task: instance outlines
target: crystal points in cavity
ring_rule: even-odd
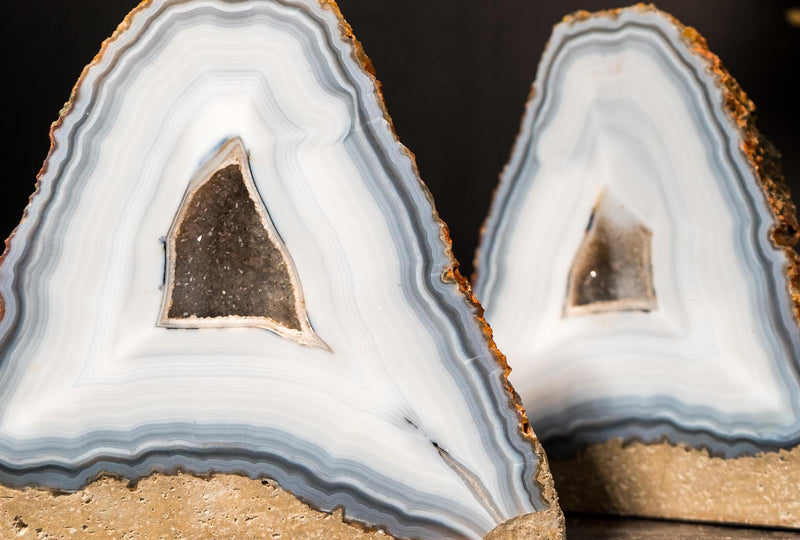
[[[798,238],[797,220],[774,153],[753,126],[753,106],[697,33],[652,7],[640,6],[593,15],[582,11],[556,27],[538,68],[535,85],[510,162],[503,174],[479,250],[476,291],[498,343],[512,365],[511,382],[522,397],[564,487],[562,502],[573,510],[800,526],[800,461],[800,330],[798,326],[800,261],[793,248]],[[681,477],[685,491],[660,492],[661,476]],[[766,469],[767,452],[789,452],[785,466]],[[735,504],[737,490],[759,507],[749,514]],[[746,496],[755,482],[740,482],[744,477],[757,477],[767,496]],[[655,451],[658,444],[686,445],[692,452]],[[618,441],[650,443],[642,452]],[[729,461],[719,469],[706,452]],[[611,477],[626,489],[622,491],[602,483]],[[712,489],[724,481],[734,485],[730,490]],[[712,475],[714,470],[726,471],[723,479]]]
[[[397,140],[365,56],[332,2],[298,1],[151,0],[138,6],[83,74],[69,106],[52,133],[54,143],[26,216],[11,239],[0,270],[0,292],[5,308],[0,324],[0,483],[77,490],[103,473],[135,479],[157,472],[230,473],[274,479],[284,489],[324,511],[342,508],[346,517],[406,538],[480,538],[502,522],[524,513],[550,522],[559,515],[544,457],[505,379],[506,368],[466,284],[458,279],[442,227],[409,153]]]
[[[241,167],[237,165],[229,165],[213,173],[209,180],[185,199],[183,213],[179,214],[168,240],[174,244],[169,252],[170,279],[167,292],[169,299],[168,317],[174,319],[194,317],[205,318],[221,318],[233,316],[267,317],[272,314],[277,323],[289,328],[298,329],[300,325],[294,304],[286,301],[292,298],[292,284],[287,269],[286,261],[267,234],[244,184]]]
[[[302,292],[292,261],[272,222],[254,183],[241,139],[235,138],[223,145],[214,156],[192,179],[171,227],[166,241],[167,265],[167,280],[159,325],[167,327],[194,327],[252,326],[266,328],[302,343],[321,344],[310,328],[305,311]]]
[[[620,310],[652,310],[657,306],[652,281],[651,252],[651,231],[642,224],[611,195],[604,192],[594,209],[584,238],[570,268],[565,314],[570,315]]]

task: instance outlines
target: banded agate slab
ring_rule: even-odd
[[[558,515],[543,455],[506,381],[506,366],[491,342],[477,305],[455,268],[446,233],[409,153],[396,139],[367,59],[334,4],[283,0],[151,0],[134,9],[82,75],[65,112],[51,130],[53,145],[24,218],[8,243],[0,271],[0,481],[6,485],[77,490],[103,473],[135,480],[155,472],[228,473],[270,478],[322,511],[342,507],[346,517],[402,537],[481,537],[501,522],[525,513]]]
[[[518,140],[503,174],[479,250],[476,293],[513,370],[510,380],[520,393],[549,455],[559,460],[584,459],[586,484],[567,483],[567,464],[559,483],[580,498],[591,482],[601,499],[612,493],[602,486],[604,474],[631,485],[637,457],[612,441],[665,442],[730,460],[734,469],[763,452],[787,452],[800,445],[800,337],[795,300],[797,222],[773,152],[753,128],[752,105],[695,31],[650,7],[638,6],[601,14],[579,13],[557,26],[541,60]],[[659,494],[657,476],[682,474],[677,459],[650,464],[648,483],[612,502],[575,504],[567,507],[700,519],[749,520],[747,512],[730,512],[724,517],[703,514],[700,503],[687,515],[679,507],[689,498],[676,492]],[[777,468],[763,486],[777,494],[757,502],[773,512],[764,522],[800,526],[800,463],[796,451],[783,472]],[[699,489],[719,481],[699,473],[685,481]],[[606,445],[591,459],[581,452],[594,445]],[[752,484],[729,482],[737,493],[751,490]],[[705,500],[733,500],[717,489]],[[788,491],[779,497],[771,482],[779,482]]]

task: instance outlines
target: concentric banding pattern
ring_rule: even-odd
[[[787,284],[787,255],[771,243],[770,234],[775,221],[759,180],[741,146],[743,135],[725,104],[726,95],[704,57],[693,53],[675,22],[653,10],[631,8],[610,16],[598,16],[558,26],[542,59],[521,132],[492,207],[480,250],[476,293],[513,370],[511,377],[550,456],[567,456],[583,445],[615,438],[682,442],[730,457],[800,444],[800,334]],[[611,193],[652,232],[653,279],[659,308],[650,312],[626,311],[571,317],[562,315],[570,265],[583,237],[592,208],[603,189]]]
[[[0,479],[4,484],[78,489],[103,471],[136,479],[153,471],[230,472],[269,477],[323,511],[341,506],[349,518],[384,527],[393,535],[419,537],[480,537],[504,519],[546,508],[535,477],[539,464],[504,382],[504,371],[484,337],[474,305],[442,274],[452,263],[439,223],[409,155],[394,137],[373,79],[363,70],[336,10],[294,1],[157,0],[141,5],[83,75],[67,113],[60,119],[38,191],[11,242],[0,272],[0,291],[6,308],[0,326]],[[257,189],[295,265],[310,322],[332,351],[307,347],[258,328],[169,329],[157,327],[165,260],[163,241],[191,177],[225,140],[241,136]]]

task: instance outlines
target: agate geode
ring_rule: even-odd
[[[396,139],[368,62],[334,4],[284,0],[152,0],[134,10],[83,73],[64,112],[52,130],[52,148],[24,218],[10,240],[0,268],[0,480],[5,485],[77,490],[104,473],[135,480],[155,472],[230,473],[269,478],[322,511],[342,507],[346,518],[408,537],[480,537],[509,518],[530,513],[547,534],[559,535],[559,515],[543,455],[506,380],[507,368],[453,259],[445,227],[436,214],[409,152]]]
[[[557,26],[541,61],[520,134],[492,206],[478,256],[477,295],[513,370],[511,381],[522,396],[554,465],[557,484],[568,509],[800,526],[800,333],[798,325],[797,221],[773,151],[753,128],[753,105],[694,30],[649,6],[596,14],[578,13]]]

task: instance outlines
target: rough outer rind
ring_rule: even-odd
[[[553,462],[552,468],[562,505],[567,511],[620,514],[689,520],[723,522],[789,527],[800,527],[800,500],[796,497],[800,489],[800,446],[790,449],[731,459],[711,457],[706,450],[698,450],[682,445],[633,443],[625,445],[619,438],[588,447],[575,458]]]
[[[513,518],[499,525],[484,537],[485,540],[516,540],[520,539],[537,540],[546,540],[563,537],[565,528],[564,516],[557,507],[551,506],[547,511],[531,513]]]
[[[400,142],[385,103],[384,97],[372,63],[334,0],[317,0],[320,6],[333,12],[339,20],[341,38],[352,43],[354,57],[373,81],[378,102],[396,142],[409,158],[420,187],[430,204],[434,220],[439,226],[445,254],[451,263],[442,276],[443,281],[455,283],[467,302],[472,307],[476,321],[480,326],[488,347],[497,363],[504,371],[504,384],[511,404],[518,414],[520,433],[529,440],[538,459],[538,467],[535,478],[542,491],[542,498],[549,506],[548,510],[537,514],[547,514],[546,518],[541,520],[543,529],[540,538],[564,538],[564,516],[558,504],[558,500],[545,453],[533,431],[521,401],[508,379],[511,369],[504,356],[497,348],[492,337],[492,331],[482,315],[484,311],[472,292],[470,283],[458,270],[459,264],[454,255],[448,228],[437,212],[432,194],[421,178],[414,154]],[[153,0],[144,0],[135,8],[129,12],[110,37],[103,42],[100,50],[89,64],[85,66],[67,101],[59,113],[59,117],[50,127],[50,150],[36,178],[36,186],[23,213],[22,222],[27,217],[31,202],[39,192],[41,179],[47,168],[49,160],[56,147],[54,134],[61,124],[64,117],[71,111],[72,105],[90,68],[100,62],[109,45],[122,33],[127,30],[136,14],[146,8]],[[5,241],[5,250],[0,257],[0,272],[5,258],[18,226]],[[0,294],[0,321],[5,314],[3,298]],[[155,478],[168,476],[154,474]],[[557,524],[554,530],[553,523]]]
[[[534,432],[528,419],[520,397],[509,381],[509,375],[512,369],[508,363],[506,357],[496,346],[493,337],[491,328],[484,318],[484,310],[473,293],[469,280],[462,276],[458,268],[459,263],[452,254],[452,243],[447,225],[435,214],[442,228],[442,240],[448,250],[448,254],[452,261],[452,266],[443,273],[442,280],[447,281],[455,281],[460,289],[467,299],[473,306],[477,320],[479,321],[486,340],[497,361],[504,369],[504,382],[513,404],[520,417],[519,427],[521,431],[531,442],[538,459],[538,469],[536,475],[536,480],[542,492],[542,499],[549,504],[548,510],[542,512],[540,534],[549,534],[540,538],[556,538],[565,537],[565,524],[564,517],[558,502],[558,496],[554,486],[553,479],[545,452]],[[557,522],[560,535],[550,535],[551,524]],[[531,519],[527,521],[530,527],[535,520]],[[528,514],[525,516],[533,516],[536,514]],[[487,538],[494,534],[493,530]]]

